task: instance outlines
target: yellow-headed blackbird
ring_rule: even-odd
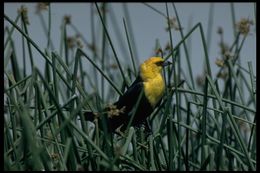
[[[160,102],[162,98],[165,88],[165,84],[164,79],[162,75],[162,68],[172,63],[165,61],[160,57],[151,57],[145,61],[141,65],[139,70],[139,74],[137,78],[122,96],[120,96],[119,100],[112,105],[105,108],[103,113],[99,113],[87,112],[85,114],[86,120],[91,121],[97,118],[99,121],[101,115],[106,115],[107,119],[107,123],[108,131],[112,132],[116,130],[119,126],[123,125],[123,130],[127,126],[132,116],[134,116],[132,119],[132,126],[137,126],[141,124],[148,125],[146,119],[153,111]]]

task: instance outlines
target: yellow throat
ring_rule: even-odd
[[[162,64],[164,61],[162,58],[158,57],[151,57],[143,63],[140,67],[140,74],[143,81],[144,87],[144,92],[146,97],[152,106],[155,107],[156,105],[163,95],[165,89],[165,85],[163,77],[161,73],[162,71]]]

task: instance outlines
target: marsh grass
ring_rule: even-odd
[[[247,35],[236,30],[235,8],[231,3],[231,9],[234,28],[234,41],[230,48],[226,49],[222,41],[220,47],[224,50],[218,63],[219,67],[218,77],[212,75],[208,52],[210,39],[209,29],[206,35],[200,22],[191,27],[187,33],[183,32],[178,10],[173,3],[165,4],[166,14],[147,4],[143,4],[168,20],[169,45],[168,49],[158,48],[161,56],[174,62],[173,66],[164,70],[164,76],[168,87],[162,103],[149,118],[153,131],[152,135],[147,136],[144,128],[134,128],[129,125],[127,132],[121,135],[107,133],[106,119],[102,118],[102,125],[105,130],[101,131],[97,123],[87,123],[83,115],[85,110],[100,111],[107,103],[108,98],[115,98],[123,93],[137,75],[137,65],[138,59],[130,20],[126,4],[122,5],[126,15],[119,24],[114,21],[115,24],[124,26],[124,37],[119,34],[117,39],[124,43],[124,50],[128,50],[129,65],[121,63],[106,25],[110,10],[108,4],[91,4],[91,20],[100,20],[101,34],[92,26],[92,41],[87,41],[67,15],[63,20],[60,45],[53,45],[51,38],[51,4],[45,4],[48,11],[47,23],[39,11],[39,16],[43,25],[47,39],[46,49],[41,49],[30,36],[28,32],[28,20],[26,7],[22,9],[14,21],[5,14],[4,19],[12,25],[5,30],[4,55],[4,98],[4,170],[183,170],[256,170],[256,76],[253,72],[252,62],[248,61],[248,66],[241,66],[239,54]],[[193,73],[188,44],[188,39],[195,33],[200,35],[203,53],[204,73],[197,80]],[[13,33],[16,29],[22,37],[22,53],[16,51]],[[37,52],[45,62],[42,73],[37,64],[32,50]],[[172,42],[172,32],[180,34],[182,39],[177,43]],[[69,26],[78,37],[68,37],[68,30]],[[188,66],[187,70],[183,69],[181,61],[185,57]],[[176,16],[176,24],[172,25],[170,16]],[[97,34],[102,38],[101,47],[96,40]],[[89,63],[93,69],[85,69],[83,63]],[[86,46],[92,53],[88,54],[81,47]],[[59,51],[49,51],[55,47],[60,46]],[[27,74],[25,68],[31,68],[31,73]],[[86,91],[86,86],[90,87],[94,92]],[[18,64],[18,59],[23,59],[23,64]],[[174,14],[170,14],[169,8],[173,8]],[[184,54],[180,54],[180,48],[184,48]],[[24,63],[29,58],[30,64]],[[108,66],[112,61],[114,66]],[[213,10],[210,11],[211,20]]]

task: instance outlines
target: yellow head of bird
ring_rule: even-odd
[[[142,78],[144,81],[147,80],[151,79],[157,76],[157,75],[161,75],[162,69],[165,66],[170,64],[170,62],[166,61],[164,61],[164,59],[160,57],[152,57],[146,60],[145,60],[143,64],[141,64],[140,69],[140,74]]]

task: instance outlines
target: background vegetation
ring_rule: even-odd
[[[52,51],[53,46],[51,34],[52,12],[51,4],[40,3],[37,10],[48,39],[46,46],[38,45],[30,36],[28,29],[30,20],[27,15],[27,8],[23,5],[18,11],[18,15],[14,20],[4,14],[4,18],[11,26],[4,29],[4,55],[4,170],[11,170],[256,170],[256,76],[253,72],[253,65],[250,60],[247,64],[240,65],[240,52],[250,31],[250,26],[254,25],[255,20],[246,18],[235,20],[233,3],[230,5],[233,22],[234,39],[231,46],[226,45],[223,35],[223,28],[218,29],[220,40],[219,46],[221,53],[216,61],[219,71],[216,77],[212,74],[208,52],[208,39],[200,22],[192,26],[187,33],[183,32],[177,9],[173,3],[165,4],[166,13],[159,11],[153,6],[145,5],[167,19],[166,30],[169,35],[169,43],[163,47],[155,43],[154,55],[161,56],[175,63],[165,70],[164,75],[168,87],[162,103],[149,118],[153,131],[152,135],[146,136],[143,128],[131,128],[123,135],[110,134],[106,131],[101,131],[95,124],[85,121],[83,114],[87,110],[99,111],[112,100],[116,100],[134,80],[138,73],[136,50],[132,42],[133,37],[131,24],[126,16],[123,20],[125,38],[116,38],[127,43],[127,49],[131,64],[123,64],[119,59],[111,37],[106,26],[106,19],[109,14],[108,4],[91,4],[93,19],[95,14],[100,23],[101,33],[97,33],[95,28],[92,28],[92,42],[88,41],[72,22],[70,16],[64,16],[61,28],[61,35],[59,49]],[[193,74],[194,68],[190,61],[190,51],[186,41],[195,33],[200,35],[200,39],[195,41],[201,43],[204,56],[200,60],[204,65],[203,73],[196,78]],[[14,31],[18,31],[22,39],[22,53],[17,51],[13,36]],[[181,41],[173,44],[172,37],[173,32],[181,35]],[[44,64],[36,64],[34,50],[44,60]],[[44,19],[42,15],[43,10],[47,10],[48,18]],[[183,67],[181,62],[184,58],[187,62],[187,68]],[[85,53],[82,47],[87,47],[92,54]],[[95,39],[97,35],[101,36],[101,44]],[[74,31],[74,36],[69,36],[68,29]],[[174,14],[169,14],[169,8],[174,9]],[[184,81],[183,85],[177,87],[180,81]],[[89,64],[89,68],[84,67],[85,62]],[[22,63],[18,63],[18,59],[22,59]],[[179,50],[184,49],[184,54]],[[25,63],[29,59],[30,64]],[[27,72],[28,67],[31,72]],[[106,126],[105,122],[101,125]]]

